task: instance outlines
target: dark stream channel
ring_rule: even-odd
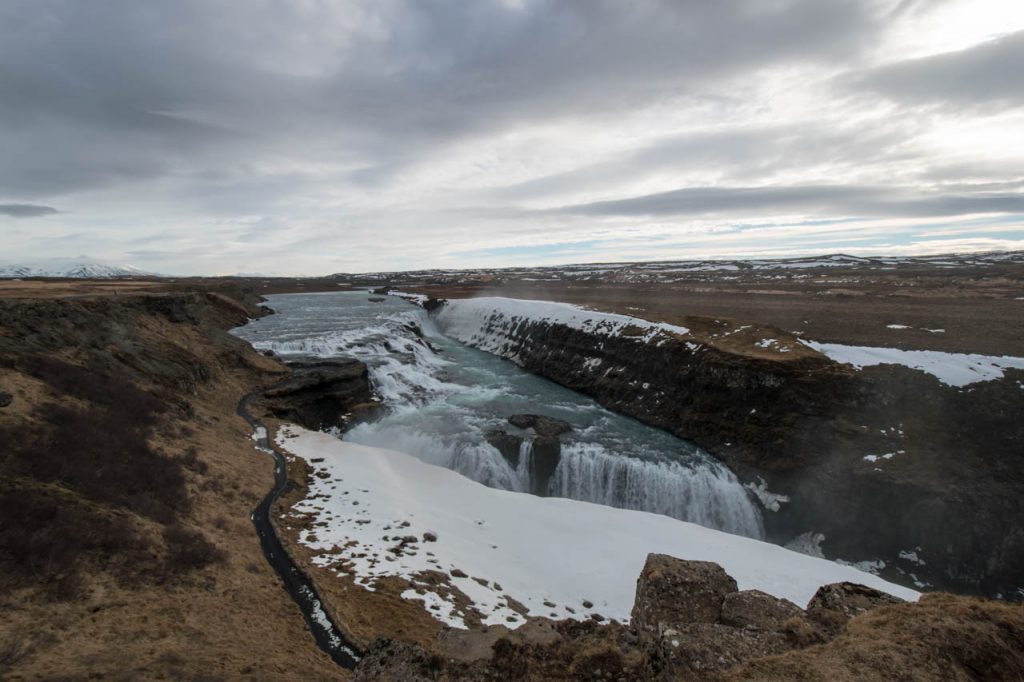
[[[288,478],[286,463],[283,453],[270,441],[265,426],[252,416],[248,408],[251,401],[263,392],[256,391],[245,396],[237,405],[237,412],[255,431],[262,428],[262,434],[256,441],[258,447],[272,455],[275,461],[275,481],[273,487],[252,512],[251,517],[265,557],[284,583],[285,589],[298,606],[318,646],[339,665],[352,670],[361,658],[357,647],[346,638],[332,620],[323,606],[324,602],[308,575],[297,566],[284,548],[273,525],[271,516],[273,505],[287,486]]]

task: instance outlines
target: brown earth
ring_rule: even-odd
[[[349,575],[313,564],[313,558],[317,554],[298,541],[302,530],[314,530],[312,518],[295,511],[291,507],[307,498],[309,477],[313,474],[310,466],[301,458],[289,456],[287,462],[290,485],[275,506],[274,515],[279,534],[289,553],[315,581],[319,592],[329,604],[329,610],[335,622],[344,627],[349,638],[361,648],[366,649],[378,636],[421,644],[425,644],[433,640],[443,628],[442,624],[427,613],[421,603],[401,599],[400,594],[410,587],[410,582],[396,578],[378,582],[374,592],[370,592]],[[272,418],[264,420],[272,434],[276,435],[281,422]]]
[[[0,605],[0,677],[7,679],[240,679],[345,679],[349,676],[316,648],[296,609],[263,558],[247,515],[273,482],[270,457],[253,449],[247,424],[234,413],[238,399],[256,387],[278,382],[286,370],[223,332],[257,314],[247,282],[216,280],[201,287],[181,282],[17,282],[0,284],[0,392],[11,394],[11,404],[0,408],[0,430],[8,444],[29,432],[31,443],[61,434],[68,449],[101,458],[86,423],[123,427],[136,456],[181,482],[175,497],[157,489],[149,501],[102,488],[73,468],[39,472],[26,464],[24,448],[8,448],[0,462],[0,500],[51,513],[44,524],[21,523],[36,554],[21,567],[10,563],[12,546],[24,552],[26,538],[0,525]],[[382,636],[362,674],[376,680],[373,666],[395,651],[395,661],[412,660],[425,679],[493,679],[606,679],[613,670],[633,671],[628,677],[653,677],[635,633],[618,624],[538,622],[511,634],[492,629],[480,635],[448,633],[420,605],[399,599],[404,584],[387,585],[371,594],[342,575],[313,567],[295,539],[302,520],[280,519],[285,542],[314,575],[336,619],[361,644]],[[822,644],[819,630],[794,629],[790,636],[802,647],[769,658],[754,657],[700,679],[1011,679],[1022,676],[1021,607],[946,595],[930,595],[919,604],[886,606],[846,621]],[[728,621],[703,634],[697,626],[688,649],[700,653],[734,641],[745,647],[751,637],[723,639],[720,627],[764,626],[762,610],[732,611]],[[278,508],[281,514],[304,494],[306,472],[289,463],[295,486]],[[55,419],[69,414],[88,437],[75,442]],[[129,410],[111,410],[112,395],[139,398]],[[76,553],[46,551],[60,545],[78,548]],[[102,535],[104,528],[120,532],[115,538]],[[125,468],[116,458],[107,465]]]
[[[613,281],[609,278],[539,282],[474,276],[464,272],[457,283],[429,277],[393,277],[385,283],[439,298],[491,296],[570,302],[602,310],[681,325],[688,315],[765,324],[821,342],[1002,355],[1024,356],[1024,262],[1009,262],[996,265],[966,265],[954,268],[923,265],[886,270],[852,267],[758,271],[678,273],[671,282]],[[889,324],[906,325],[909,329],[888,329]],[[367,280],[366,284],[381,285],[380,280]],[[360,283],[355,275],[346,281]]]
[[[344,679],[348,676],[315,646],[296,608],[263,557],[248,515],[273,482],[271,457],[254,449],[246,423],[235,414],[236,401],[254,387],[276,381],[286,370],[223,332],[258,311],[214,293],[172,294],[145,282],[129,295],[121,282],[115,298],[110,283],[22,283],[5,284],[0,301],[0,387],[12,395],[11,405],[0,409],[0,428],[7,446],[0,462],[0,504],[4,505],[4,522],[0,528],[0,677],[7,679]],[[56,420],[72,419],[72,432]],[[90,422],[109,430],[96,432]]]

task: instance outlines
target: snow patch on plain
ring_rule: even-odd
[[[397,575],[413,582],[406,598],[422,600],[427,611],[449,625],[465,627],[466,610],[445,590],[416,577],[427,570],[449,574],[449,584],[465,594],[486,623],[516,627],[525,621],[510,599],[522,604],[530,615],[586,620],[594,612],[626,623],[630,616],[637,578],[649,552],[663,553],[686,559],[715,561],[737,580],[740,589],[759,589],[804,606],[823,584],[846,581],[864,584],[913,601],[919,593],[847,566],[793,552],[782,547],[645,512],[618,509],[568,499],[539,497],[489,488],[451,471],[397,452],[342,441],[288,424],[278,432],[278,444],[307,461],[318,474],[310,478],[309,497],[292,507],[294,512],[313,515],[311,530],[302,531],[300,541],[314,551],[316,564],[352,575],[357,583],[371,590],[378,578]]]
[[[1024,369],[1024,358],[1005,356],[990,356],[975,354],[963,354],[924,350],[905,350],[890,348],[853,346],[802,340],[804,344],[838,362],[849,364],[858,369],[868,366],[887,364],[901,365],[929,373],[945,384],[955,387],[962,387],[973,383],[999,379],[1004,376],[1004,370],[1009,368]]]

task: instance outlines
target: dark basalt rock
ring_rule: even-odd
[[[519,414],[508,417],[509,423],[519,428],[532,430],[534,434],[531,444],[530,468],[529,473],[531,485],[530,492],[536,495],[547,496],[550,491],[550,483],[560,461],[561,447],[559,436],[573,429],[568,422],[547,416],[528,414]],[[520,450],[525,437],[498,429],[493,429],[484,434],[487,441],[500,452],[513,469],[518,469],[520,462]]]
[[[487,442],[498,450],[510,465],[513,469],[517,469],[519,465],[521,445],[524,439],[521,436],[510,434],[505,431],[498,429],[486,431],[484,435]]]
[[[437,299],[433,297],[429,298],[421,304],[424,309],[429,312],[433,312],[439,309],[444,306],[445,302],[443,299]]]
[[[508,418],[509,423],[516,427],[533,431],[529,474],[531,483],[530,492],[536,495],[547,496],[550,491],[550,483],[560,461],[561,447],[559,436],[571,430],[571,425],[565,421],[550,417],[528,414],[518,414]],[[493,429],[485,432],[484,436],[488,443],[497,449],[513,469],[519,469],[521,446],[525,439],[522,435],[509,433],[502,429]]]
[[[517,414],[509,417],[508,422],[514,426],[525,429],[532,428],[538,436],[555,437],[572,430],[571,425],[566,421],[551,417],[541,415],[527,414]]]
[[[557,437],[547,436],[537,436],[534,440],[532,446],[532,453],[530,461],[530,472],[531,492],[536,495],[545,496],[550,493],[550,484],[560,460],[561,444]]]
[[[366,365],[355,359],[340,358],[328,360],[313,359],[289,361],[288,366],[293,369],[293,376],[263,394],[263,402],[267,412],[278,418],[296,423],[309,429],[318,430],[342,425],[346,416],[354,411],[362,412],[364,407],[374,403]]]
[[[12,404],[13,400],[12,394],[6,392],[0,391],[0,408],[7,407]]]

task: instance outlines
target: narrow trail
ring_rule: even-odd
[[[249,404],[262,393],[261,389],[247,395],[237,405],[237,412],[253,429],[258,448],[272,455],[275,461],[275,482],[273,487],[252,512],[251,516],[265,556],[283,582],[286,590],[298,606],[318,646],[339,665],[347,669],[354,669],[361,656],[356,645],[349,641],[331,619],[323,605],[323,600],[308,575],[296,565],[283,546],[272,522],[271,512],[274,504],[289,482],[284,454],[269,439],[266,427],[249,413]]]

